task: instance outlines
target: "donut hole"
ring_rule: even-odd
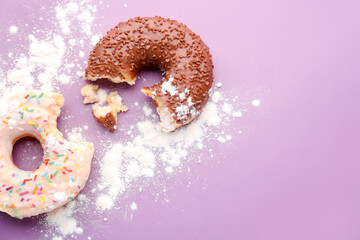
[[[26,136],[27,137],[21,137],[15,142],[13,147],[12,154],[13,163],[20,169],[28,171],[32,171],[39,167],[41,165],[43,157],[43,150],[41,145],[39,141],[35,138]]]

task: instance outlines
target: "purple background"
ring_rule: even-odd
[[[159,15],[176,19],[186,24],[203,38],[210,48],[213,55],[215,68],[215,80],[223,83],[222,91],[236,92],[241,97],[245,95],[262,100],[262,105],[250,116],[234,123],[233,129],[244,130],[244,135],[233,134],[232,144],[228,146],[214,142],[213,148],[220,153],[210,163],[197,166],[193,163],[191,175],[195,179],[190,187],[181,176],[174,177],[171,184],[174,191],[169,204],[154,200],[149,193],[134,197],[139,206],[131,221],[116,213],[111,215],[108,222],[103,222],[99,216],[82,224],[101,225],[106,235],[98,235],[99,228],[85,228],[85,233],[77,238],[108,239],[269,239],[279,240],[328,239],[360,240],[360,160],[359,156],[360,112],[360,5],[360,1],[323,1],[319,0],[291,1],[268,1],[264,0],[246,1],[195,1],[137,0],[119,1],[103,1],[111,8],[99,8],[100,31],[104,34],[110,28],[130,17]],[[4,57],[15,47],[15,43],[7,41],[7,29],[14,23],[18,25],[34,18],[41,6],[48,6],[48,1],[25,1],[18,1],[2,0],[0,4],[0,27],[4,30],[0,42],[1,53]],[[80,119],[96,130],[86,136],[98,146],[96,133],[100,131],[104,138],[111,137],[89,117],[77,114],[78,109],[86,109],[77,95],[81,85],[62,89],[63,95],[74,104],[64,106],[63,113],[74,114],[76,120],[70,120],[67,126],[62,119],[59,124],[60,130],[75,125]],[[20,221],[0,213],[0,239],[41,239],[39,231],[32,232],[33,227],[39,224],[37,219]],[[125,88],[129,101],[150,101],[138,93],[141,84],[131,88]],[[159,74],[142,73],[149,79],[159,80]],[[256,89],[268,89],[271,93],[266,95]],[[129,113],[123,117],[125,122],[133,116]],[[114,138],[120,138],[121,132]],[[129,8],[123,7],[124,2]]]

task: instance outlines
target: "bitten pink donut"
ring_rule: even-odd
[[[20,219],[51,211],[63,205],[74,198],[85,185],[89,175],[90,171],[94,148],[92,143],[75,143],[65,140],[57,128],[57,118],[64,103],[62,95],[50,92],[30,91],[11,96],[8,100],[8,106],[6,115],[0,117],[0,210],[7,213],[12,216]],[[13,144],[19,139],[26,136],[32,136],[39,140],[42,146],[44,153],[43,162],[40,167],[33,171],[28,171],[22,170],[15,166],[12,160],[12,154]]]

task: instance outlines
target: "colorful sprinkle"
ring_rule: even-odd
[[[26,184],[26,182],[31,181],[33,180],[31,179],[24,179],[23,184]]]
[[[41,137],[39,133],[37,131],[33,130],[33,133],[37,136]]]
[[[38,188],[38,186],[36,186],[33,191],[32,194],[35,195],[36,191]]]

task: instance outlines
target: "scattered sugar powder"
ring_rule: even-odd
[[[145,114],[145,116],[150,116],[153,112],[151,108],[149,106],[145,105],[143,106],[143,110]]]
[[[100,37],[98,35],[94,35],[94,37],[93,35],[91,39],[91,43],[94,47],[97,43],[98,41],[99,43]]]
[[[137,204],[134,202],[132,202],[130,206],[131,210],[135,211],[136,209],[137,211]]]
[[[18,29],[18,27],[13,25],[14,26],[9,27],[9,30],[10,34],[14,34],[17,33]]]
[[[260,101],[259,99],[255,99],[252,101],[252,105],[255,107],[259,107],[261,102]]]
[[[232,106],[228,103],[224,103],[222,109],[223,111],[227,113],[231,113],[232,111]]]
[[[235,113],[234,111],[232,115],[235,117],[242,117],[243,115],[244,114],[240,111],[235,111]]]
[[[84,67],[84,63],[80,60],[82,56],[81,52],[84,52],[84,42],[90,43],[92,40],[92,24],[95,18],[94,14],[97,10],[95,5],[91,4],[91,0],[82,0],[78,1],[65,1],[57,4],[56,9],[49,9],[43,14],[53,21],[54,27],[48,31],[35,31],[24,38],[28,40],[28,46],[25,45],[17,47],[24,50],[20,53],[9,53],[9,57],[15,59],[11,63],[0,61],[1,68],[6,70],[2,83],[3,87],[0,90],[0,94],[2,94],[14,85],[20,85],[26,88],[39,88],[46,91],[59,91],[59,85],[67,85],[73,83],[73,71],[78,70],[83,72]],[[11,34],[15,34],[18,30],[17,26],[12,26],[8,28]],[[83,39],[78,40],[78,35],[84,35]],[[59,33],[58,28],[62,31]]]
[[[198,151],[209,144],[209,139],[217,139],[219,142],[224,143],[232,139],[231,134],[221,131],[220,135],[213,130],[222,124],[226,124],[227,119],[233,115],[233,107],[230,102],[225,99],[220,92],[214,92],[212,97],[199,117],[189,124],[171,133],[164,133],[160,125],[159,121],[151,116],[151,109],[146,105],[143,106],[143,111],[146,119],[137,122],[136,128],[132,130],[133,138],[128,141],[115,142],[105,154],[100,163],[100,171],[101,177],[97,187],[96,205],[99,210],[113,210],[118,196],[131,191],[140,186],[141,189],[150,182],[158,181],[158,178],[164,173],[170,175],[184,168],[186,163],[190,161],[195,151]],[[226,106],[226,111],[222,111],[222,106]],[[215,103],[214,98],[219,103]]]
[[[169,92],[171,96],[175,95],[179,91],[177,91],[175,86],[172,85],[172,83],[174,79],[174,78],[171,74],[168,81],[164,81],[161,86],[162,90],[162,93],[165,94],[167,92]]]
[[[94,20],[95,19],[93,15],[97,10],[96,5],[87,4],[92,1],[83,0],[78,2],[76,1],[70,2],[64,5],[58,5],[55,9],[56,13],[56,17],[59,23],[61,30],[64,35],[71,35],[74,24],[79,24],[80,26],[81,32],[86,34],[87,36],[91,36],[92,32],[91,29],[91,25]]]
[[[71,201],[71,202],[62,207],[51,212],[47,214],[46,220],[49,226],[56,227],[57,230],[63,235],[68,235],[76,233],[76,234],[80,234],[84,233],[82,228],[78,226],[78,221],[74,218],[73,213],[75,212],[76,206],[77,205],[76,201]]]
[[[65,131],[65,137],[66,137],[68,141],[79,143],[81,142],[85,142],[85,140],[82,134],[83,129],[79,127],[75,127],[71,129],[71,131],[70,132],[67,128]],[[84,128],[85,130],[85,125]]]

